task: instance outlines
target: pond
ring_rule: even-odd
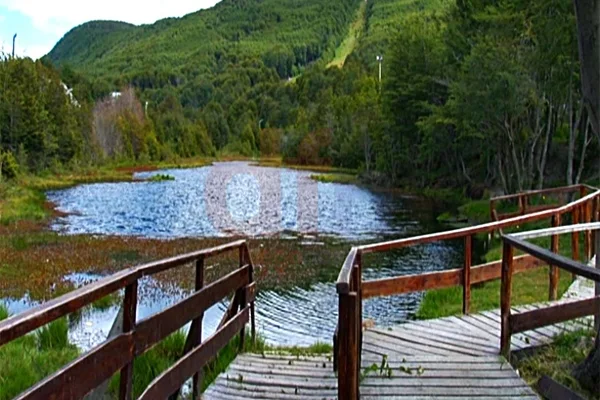
[[[360,186],[316,182],[310,178],[310,172],[279,168],[267,168],[241,162],[229,162],[196,169],[177,169],[138,174],[137,178],[147,178],[157,173],[171,175],[175,180],[159,182],[137,182],[82,185],[66,190],[49,192],[48,197],[65,215],[54,222],[51,228],[67,235],[80,234],[134,236],[169,240],[179,238],[249,237],[267,247],[285,240],[301,254],[307,254],[298,260],[292,284],[284,287],[269,286],[259,291],[256,305],[258,330],[269,343],[277,345],[307,345],[320,341],[330,342],[337,322],[337,299],[334,282],[345,255],[352,244],[365,243],[404,237],[448,228],[437,223],[436,216],[442,211],[432,202],[394,192],[371,190]],[[462,242],[444,241],[377,255],[369,255],[365,257],[364,277],[368,279],[462,267]],[[413,294],[367,300],[364,305],[365,318],[372,319],[377,325],[386,326],[411,319],[418,307],[423,294]],[[71,323],[70,338],[82,348],[88,348],[102,340],[107,334],[118,311],[117,305],[103,310],[89,309]],[[149,278],[140,284],[138,318],[144,318],[174,303],[190,293],[183,285],[169,284]],[[213,332],[226,306],[223,302],[206,313],[204,335]],[[5,299],[11,312],[20,312],[36,304],[26,297],[19,299]],[[75,274],[64,277],[78,285],[101,278],[101,274]]]

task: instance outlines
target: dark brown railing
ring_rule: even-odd
[[[455,286],[463,286],[463,313],[468,314],[470,310],[471,288],[473,284],[502,278],[502,260],[480,265],[472,266],[472,248],[473,236],[477,234],[489,234],[510,227],[516,228],[528,223],[550,219],[553,227],[559,227],[568,214],[573,223],[584,223],[598,220],[600,193],[596,188],[578,184],[576,187],[582,197],[577,200],[562,206],[540,211],[525,207],[524,214],[512,218],[496,220],[486,224],[362,246],[352,247],[340,271],[336,286],[339,299],[339,310],[338,323],[334,336],[334,367],[338,372],[338,397],[343,400],[348,399],[357,399],[359,395],[360,360],[362,347],[362,301],[368,297],[387,296]],[[363,254],[381,252],[439,241],[462,239],[465,245],[463,268],[414,275],[400,276],[369,281],[362,281]],[[521,273],[547,264],[529,253],[514,259],[512,273]],[[549,300],[556,300],[558,292],[558,269],[551,265],[549,276]],[[590,230],[585,231],[584,252],[586,260],[592,255]],[[577,231],[572,231],[572,246],[573,258],[577,260],[579,253],[579,240]],[[554,235],[552,241],[552,252],[558,252],[559,248],[558,236]],[[551,189],[554,192],[573,192],[575,187]],[[535,194],[527,193],[519,195],[524,198]]]
[[[201,370],[236,334],[240,334],[240,349],[244,343],[246,323],[251,322],[252,338],[255,336],[254,303],[256,288],[253,276],[253,266],[246,240],[240,240],[232,243],[128,269],[76,290],[23,313],[0,322],[0,346],[25,335],[51,322],[91,304],[95,301],[124,288],[125,292],[123,303],[123,332],[89,351],[18,396],[19,399],[66,399],[81,398],[95,389],[120,370],[120,399],[130,399],[132,395],[133,361],[154,345],[192,321],[181,358],[152,382],[140,398],[144,399],[165,398],[178,393],[185,381],[193,376],[193,397],[198,398]],[[171,307],[140,321],[136,319],[138,279],[190,263],[195,263],[195,292]],[[239,268],[204,287],[204,261],[212,256],[239,250]],[[234,293],[229,307],[215,333],[202,343],[202,321],[205,310]]]
[[[525,239],[529,239],[577,232],[595,230],[595,247],[600,249],[600,223],[595,223],[576,225],[512,234],[503,235],[502,277],[501,292],[501,352],[508,360],[510,356],[511,335],[518,333],[590,315],[595,315],[595,329],[598,330],[600,325],[600,259],[596,256],[596,269],[525,241]],[[595,295],[591,298],[549,306],[530,311],[515,314],[511,313],[511,301],[514,252],[515,248],[533,256],[546,263],[580,276],[593,280],[596,284]]]

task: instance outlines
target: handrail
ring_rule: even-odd
[[[570,187],[527,192],[511,196],[520,198],[542,193],[555,192],[567,192],[579,189],[581,198],[564,205],[538,211],[531,208],[527,210],[524,202],[520,200],[522,215],[500,220],[494,208],[491,213],[495,221],[479,225],[378,243],[352,247],[346,258],[340,271],[336,285],[339,301],[338,323],[334,336],[334,369],[338,371],[338,397],[342,399],[357,399],[359,376],[357,368],[360,363],[362,344],[362,300],[371,297],[386,296],[453,286],[463,286],[463,314],[469,314],[472,284],[494,280],[502,277],[502,261],[472,266],[472,245],[473,235],[484,233],[494,233],[508,227],[518,226],[527,223],[551,218],[555,231],[552,231],[552,252],[558,252],[558,237],[562,216],[570,213],[573,224],[584,223],[582,227],[572,231],[572,252],[575,259],[579,257],[578,233],[584,231],[585,258],[589,258],[591,253],[591,239],[590,230],[594,227],[585,223],[598,220],[600,210],[600,190],[587,185],[576,185]],[[464,268],[412,275],[407,275],[367,281],[362,281],[362,255],[450,239],[465,239]],[[513,273],[521,273],[545,265],[544,260],[538,258],[534,255],[526,255],[515,258]],[[558,269],[551,265],[549,277],[549,300],[556,299],[558,291]],[[594,191],[584,196],[586,190]]]
[[[234,242],[130,268],[81,288],[20,314],[0,322],[0,346],[83,307],[117,290],[125,288],[125,297],[123,303],[123,332],[101,344],[44,379],[20,395],[18,399],[83,397],[119,370],[121,374],[119,397],[123,399],[131,399],[133,364],[134,359],[175,331],[192,321],[180,361],[153,382],[143,397],[157,390],[166,397],[177,393],[183,382],[193,376],[193,398],[197,398],[199,393],[199,370],[224,346],[239,332],[241,349],[244,343],[245,325],[251,321],[253,339],[255,332],[255,312],[254,305],[256,288],[253,277],[253,267],[247,242],[241,240]],[[136,321],[138,279],[191,262],[196,262],[195,292],[172,306],[140,321]],[[232,250],[239,250],[239,268],[204,287],[204,260]],[[213,336],[205,342],[201,342],[203,314],[207,309],[231,294],[235,293],[231,301],[231,305]]]
[[[590,223],[551,228],[519,233],[502,235],[503,245],[501,297],[501,352],[506,358],[510,358],[511,338],[514,334],[590,315],[595,315],[595,327],[600,335],[600,262],[598,251],[600,247],[600,222]],[[595,282],[595,297],[544,307],[537,309],[513,314],[511,308],[512,276],[514,272],[514,265],[513,261],[514,247],[547,263],[554,268],[559,268],[580,276],[590,279]],[[573,234],[577,232],[595,230],[596,239],[596,264],[595,268],[538,246],[524,240],[542,237],[553,236],[553,243],[558,242],[558,235],[568,233]]]
[[[0,322],[0,346],[13,339],[31,332],[44,325],[82,308],[120,289],[124,288],[143,277],[148,276],[179,266],[191,263],[203,258],[213,257],[224,252],[234,250],[246,245],[245,239],[167,259],[153,262],[124,270],[70,292],[19,314],[10,317]]]
[[[356,248],[362,254],[385,251],[399,248],[441,240],[453,239],[475,234],[488,233],[496,230],[542,219],[566,213],[600,196],[600,190],[599,190],[584,197],[566,205],[552,209],[494,222],[442,232],[428,234],[386,242],[360,246]]]
[[[574,185],[555,188],[551,188],[532,190],[528,190],[513,194],[497,196],[490,198],[490,201],[496,202],[497,201],[516,199],[520,197],[551,193],[566,193],[581,189],[585,185],[579,184]],[[595,187],[591,190],[597,190]],[[587,186],[590,188],[592,186]]]

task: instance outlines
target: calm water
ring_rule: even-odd
[[[448,228],[436,224],[435,217],[441,211],[422,199],[390,193],[375,192],[358,186],[318,183],[310,179],[311,173],[285,169],[263,168],[235,162],[196,169],[159,171],[175,177],[174,181],[82,185],[71,189],[48,193],[48,198],[69,215],[56,221],[52,228],[66,234],[96,234],[131,235],[158,238],[243,236],[273,240],[292,240],[299,246],[321,246],[323,252],[328,252],[327,243],[332,241],[348,243],[369,242],[404,237]],[[320,341],[330,342],[337,318],[337,300],[333,279],[308,284],[298,281],[298,287],[286,290],[261,290],[256,305],[258,329],[270,343],[285,345],[305,345]],[[462,242],[440,242],[383,254],[366,256],[364,274],[367,279],[460,267],[462,262]],[[365,318],[373,319],[376,324],[386,326],[411,318],[419,305],[421,293],[368,300],[364,306]],[[116,306],[103,311],[88,310],[72,321],[71,339],[83,348],[88,348],[105,337],[117,312]],[[189,293],[175,285],[163,285],[149,278],[140,284],[138,317],[144,318],[182,299]],[[225,309],[225,304],[218,304],[206,313],[204,334],[211,334]],[[33,305],[28,298],[7,300],[11,312],[19,312]],[[76,274],[64,278],[80,285],[101,276]],[[305,268],[323,268],[337,271],[343,260],[343,256],[332,265],[320,265],[318,260]],[[144,179],[154,173],[144,173],[137,176]]]

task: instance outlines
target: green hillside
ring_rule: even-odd
[[[143,88],[162,86],[168,83],[173,83],[179,86],[199,75],[220,72],[228,62],[235,63],[242,59],[257,58],[269,67],[275,68],[282,79],[293,76],[299,69],[333,51],[346,34],[360,1],[356,0],[225,0],[210,9],[201,11],[179,18],[172,18],[137,27],[119,23],[98,21],[85,24],[74,29],[65,36],[47,56],[56,64],[70,64],[90,76],[107,78],[110,82],[123,83],[133,82]]]

